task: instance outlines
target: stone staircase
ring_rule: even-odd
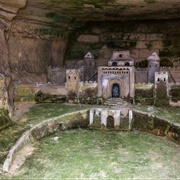
[[[129,102],[127,102],[120,98],[110,98],[108,99],[104,102],[105,107],[106,106],[114,106],[123,107],[129,104],[127,103]]]

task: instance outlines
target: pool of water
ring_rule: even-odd
[[[63,179],[72,178],[85,179],[83,178],[95,179],[108,178],[125,179],[129,178],[144,179],[150,178],[155,179],[161,179],[180,178],[180,146],[163,138],[149,134],[137,132],[112,132],[94,131],[78,129],[78,130],[61,131],[54,135],[46,138],[36,144],[36,150],[31,158],[28,158],[26,162],[23,166],[19,174],[16,178],[22,179],[33,178],[40,179],[44,178],[49,179],[56,179],[54,178]]]

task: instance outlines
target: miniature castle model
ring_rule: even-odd
[[[66,90],[67,94],[73,92],[79,97],[80,86],[80,82],[87,81],[93,78],[97,75],[97,89],[98,87],[97,97],[101,97],[105,99],[112,98],[117,98],[134,99],[135,95],[135,83],[136,70],[134,66],[134,59],[130,56],[130,51],[113,51],[112,55],[109,60],[106,66],[98,66],[98,72],[96,72],[96,65],[93,54],[89,52],[84,56],[84,60],[82,68],[77,69],[66,69]],[[148,63],[147,76],[147,81],[143,83],[157,83],[162,80],[162,81],[166,82],[166,86],[168,82],[168,72],[160,72],[160,59],[156,52],[155,52],[147,58]]]
[[[127,97],[133,98],[134,96],[134,61],[131,57],[129,51],[114,51],[108,63],[108,66],[103,66],[98,68],[98,96],[106,99],[111,97],[116,98],[129,98]]]

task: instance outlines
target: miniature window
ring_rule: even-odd
[[[119,58],[122,58],[122,54],[119,54]]]
[[[166,81],[165,77],[164,80],[165,81]]]
[[[68,78],[70,81],[70,76]]]
[[[113,66],[117,66],[117,62],[113,62],[112,65]]]
[[[125,62],[125,66],[130,66],[130,63],[129,62]]]
[[[159,77],[157,80],[158,81],[160,81]]]
[[[90,61],[90,67],[92,65]]]
[[[74,80],[76,80],[76,77],[74,77]]]

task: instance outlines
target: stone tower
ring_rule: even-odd
[[[66,87],[67,95],[69,96],[70,94],[74,96],[78,97],[79,93],[79,89],[80,79],[81,72],[80,69],[67,69],[66,72]]]
[[[95,81],[96,79],[97,78],[93,77],[97,71],[96,64],[94,59],[95,59],[93,54],[90,52],[88,52],[84,57],[84,79],[83,77],[84,81],[90,81],[88,80]]]
[[[148,83],[154,83],[155,72],[159,72],[160,68],[160,59],[156,52],[153,52],[155,53],[151,53],[153,54],[147,58],[148,62]]]

